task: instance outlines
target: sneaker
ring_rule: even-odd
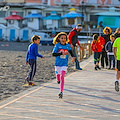
[[[101,68],[104,68],[102,65]]]
[[[119,82],[117,81],[115,81],[115,89],[118,93],[119,89]]]
[[[77,70],[82,70],[82,68],[78,68]]]
[[[62,98],[63,97],[63,93],[61,91],[58,96],[60,97],[58,98]]]
[[[112,70],[115,70],[115,68],[112,68]]]
[[[97,71],[97,67],[93,68]]]
[[[106,66],[106,69],[108,69],[108,66]]]
[[[97,65],[96,67],[100,70],[102,69]]]
[[[57,81],[58,84],[60,84],[60,81]]]
[[[111,68],[108,68],[109,71]]]
[[[27,84],[34,86],[36,85],[32,82],[30,82]]]

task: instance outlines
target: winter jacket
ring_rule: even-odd
[[[105,46],[105,50],[109,52],[113,52],[113,42],[112,44],[110,40],[108,43],[107,41],[107,44]]]
[[[92,41],[91,48],[94,52],[101,52],[102,50],[102,45],[103,47],[105,43],[105,39],[102,37],[98,37],[98,39],[95,43],[95,40]]]

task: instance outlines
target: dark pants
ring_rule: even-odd
[[[78,69],[80,68],[79,60],[78,62],[76,50],[74,46],[74,49],[72,51],[75,58],[76,56],[75,62],[76,66],[75,64],[77,70]]]
[[[111,68],[111,62],[113,59],[113,68],[115,68],[115,59],[114,55],[108,55],[109,63],[109,68]]]
[[[29,81],[32,81],[36,72],[36,60],[32,59],[28,59],[30,60],[28,61],[31,68],[29,72],[28,78],[29,76]]]
[[[99,63],[101,52],[94,52],[94,64]]]
[[[108,59],[107,52],[103,50],[102,53],[101,62],[101,66],[104,67],[104,58],[105,60],[106,66],[108,66]]]

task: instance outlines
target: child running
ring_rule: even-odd
[[[99,36],[96,34],[94,35],[93,36],[93,40],[91,46],[91,48],[94,52],[94,65],[95,65],[94,69],[96,70],[100,69],[98,70],[102,69],[99,67],[99,61],[102,50],[104,46],[105,42],[104,38]]]
[[[109,65],[108,71],[109,70],[111,69],[111,63],[113,60],[113,66],[112,70],[115,70],[115,59],[113,51],[113,44],[115,39],[115,35],[113,34],[111,35],[110,36],[110,40],[112,41],[107,42],[106,46],[105,44],[105,49],[108,55]]]
[[[53,41],[53,44],[55,44],[55,46],[52,53],[54,57],[55,56],[56,57],[55,60],[55,68],[57,83],[60,84],[60,92],[58,96],[60,97],[58,98],[62,98],[63,96],[64,81],[65,73],[67,72],[68,64],[68,53],[70,53],[72,57],[72,62],[76,61],[75,60],[75,56],[74,58],[71,48],[69,43],[68,45],[68,38],[66,33],[62,32],[58,34],[57,34]]]
[[[115,59],[117,59],[117,70],[116,68],[117,71],[115,83],[115,89],[118,93],[119,89],[119,85],[120,73],[120,37],[118,37],[115,41],[113,45],[114,49],[113,48]]]
[[[40,36],[36,35],[35,34],[32,38],[32,41],[33,43],[29,45],[26,58],[26,65],[28,65],[29,64],[31,68],[27,77],[26,78],[27,81],[29,85],[35,85],[32,81],[36,72],[36,63],[37,57],[44,58],[42,55],[38,54],[38,46],[40,42]]]

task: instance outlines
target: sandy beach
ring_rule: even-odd
[[[23,86],[23,85],[25,81],[25,77],[27,76],[30,67],[25,64],[26,58],[26,53],[29,43],[20,43],[4,42],[0,42],[0,101],[1,101],[9,97],[19,93],[29,88],[34,86],[26,86],[28,87]],[[39,46],[39,53],[44,56],[45,56],[45,59],[38,58],[37,61],[37,70],[36,74],[34,78],[34,83],[39,86],[43,83],[50,81],[53,79],[55,79],[54,62],[55,58],[52,56],[52,52],[53,46]],[[69,62],[68,74],[75,71],[72,67],[74,64],[75,63],[71,63],[71,59],[70,57]]]

